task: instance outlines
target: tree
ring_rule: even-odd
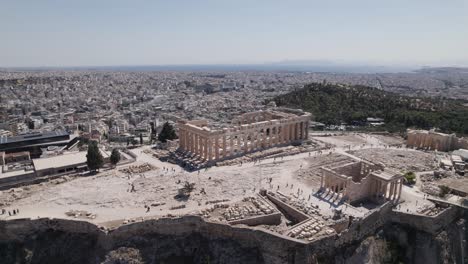
[[[444,185],[439,186],[440,190],[439,191],[439,197],[443,198],[450,192],[450,188]]]
[[[168,141],[166,140],[172,140],[177,138],[176,132],[175,131],[172,125],[167,122],[165,122],[161,131],[158,136],[158,140],[164,143]]]
[[[404,176],[407,183],[411,185],[416,183],[416,177],[415,173],[410,171],[411,172],[407,172]]]
[[[110,157],[110,161],[114,166],[119,162],[121,158],[120,153],[117,149],[113,149]]]
[[[86,157],[87,157],[87,163],[88,169],[92,171],[96,171],[103,166],[104,161],[99,149],[96,141],[90,141],[88,145],[88,149]]]

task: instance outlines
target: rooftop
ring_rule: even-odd
[[[36,170],[37,171],[53,168],[58,168],[70,166],[75,165],[80,165],[86,163],[86,159],[87,153],[85,150],[80,152],[76,152],[68,153],[61,155],[50,157],[45,158],[33,159],[33,163]],[[100,149],[101,154],[105,158],[109,156],[109,154]]]
[[[48,132],[37,133],[33,133],[22,135],[10,137],[2,136],[0,136],[0,144],[4,144],[11,143],[29,141],[41,139],[45,139],[63,136],[68,136],[69,134],[68,132],[62,131],[46,131]]]

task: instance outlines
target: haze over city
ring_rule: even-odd
[[[0,263],[135,264],[388,264],[392,263],[437,264],[468,263],[468,1],[464,0],[371,0],[288,1],[268,0],[203,0],[170,1],[130,0],[23,1],[0,1]]]
[[[408,66],[459,66],[468,65],[468,32],[465,27],[468,23],[468,2],[463,0],[444,1],[438,0],[390,1],[357,0],[353,1],[183,1],[65,1],[1,1],[0,6],[1,39],[0,46],[0,67],[158,65],[191,64],[259,64],[286,61],[326,61],[341,64]]]

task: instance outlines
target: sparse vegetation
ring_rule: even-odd
[[[348,124],[364,125],[367,117],[384,118],[385,125],[381,128],[391,131],[402,131],[409,127],[428,129],[436,127],[445,132],[451,133],[468,134],[468,108],[465,101],[440,98],[426,98],[410,97],[388,92],[375,88],[363,86],[353,86],[318,83],[311,83],[303,88],[274,98],[277,105],[297,108],[301,108],[312,113],[316,121],[331,125],[338,125],[344,122]]]
[[[119,162],[121,158],[120,153],[117,149],[113,149],[110,157],[110,161],[114,166]]]
[[[448,194],[449,194],[450,190],[450,188],[444,185],[439,186],[440,189],[439,194],[439,195],[442,199],[443,198]]]
[[[98,143],[95,141],[90,141],[88,145],[88,151],[86,156],[87,158],[87,163],[88,169],[92,171],[96,171],[100,169],[103,165],[104,161],[102,156],[98,147]]]
[[[188,199],[188,197],[190,197],[191,192],[195,190],[195,183],[191,183],[187,181],[186,180],[183,184],[183,186],[178,190],[178,194],[175,197],[176,199],[181,200],[181,199],[184,200]]]
[[[412,185],[416,183],[416,176],[414,172],[410,171],[404,174],[405,180],[408,184]]]
[[[175,131],[172,125],[168,122],[164,123],[164,124],[162,129],[158,136],[158,140],[164,143],[168,141],[166,140],[173,140],[177,138],[176,132]]]

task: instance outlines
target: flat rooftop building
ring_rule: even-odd
[[[69,133],[64,131],[48,131],[50,132],[37,133],[33,133],[22,135],[10,137],[0,136],[0,150],[7,153],[11,153],[25,151],[29,151],[32,157],[39,157],[41,153],[40,147],[41,148],[54,145],[57,146],[64,146],[69,143],[71,138]]]
[[[60,174],[87,168],[86,159],[87,153],[85,150],[80,152],[76,152],[68,153],[61,155],[49,157],[45,158],[33,159],[33,162],[37,177],[41,177],[47,175]],[[100,150],[101,154],[106,162],[110,156],[106,151]]]

